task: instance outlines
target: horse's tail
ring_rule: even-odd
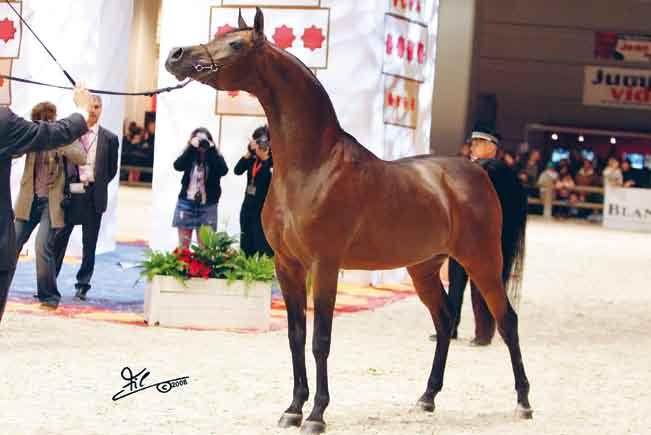
[[[502,279],[511,304],[516,310],[519,305],[524,265],[525,246],[527,215],[527,195],[525,189],[510,168],[501,162],[494,160],[482,161],[482,166],[486,169],[500,200],[502,211],[502,237],[501,241],[503,261]]]

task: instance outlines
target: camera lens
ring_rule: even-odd
[[[210,142],[206,139],[201,139],[199,142],[199,146],[202,148],[206,148],[206,149],[210,147]]]

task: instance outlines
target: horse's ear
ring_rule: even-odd
[[[248,27],[242,15],[241,8],[239,9],[238,24],[240,30],[247,29]]]
[[[254,21],[254,27],[255,33],[259,36],[263,36],[264,34],[264,17],[262,11],[259,7],[256,7],[256,13]]]

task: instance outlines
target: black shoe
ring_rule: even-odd
[[[51,310],[55,310],[58,308],[59,302],[58,300],[44,300],[42,301],[41,302],[40,307],[46,309]]]
[[[471,346],[481,347],[488,346],[491,344],[491,339],[479,338],[478,339],[477,337],[470,341]]]
[[[88,291],[88,289],[77,288],[76,291],[74,298],[82,301],[86,301],[87,298],[86,295]]]

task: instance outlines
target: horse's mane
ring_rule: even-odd
[[[267,39],[263,45],[268,46],[273,51],[281,57],[285,58],[290,62],[294,64],[304,72],[306,76],[315,86],[319,94],[326,100],[329,105],[337,123],[339,125],[338,118],[331,99],[328,93],[313,71],[308,67],[297,57],[288,51],[279,48],[273,44]]]

